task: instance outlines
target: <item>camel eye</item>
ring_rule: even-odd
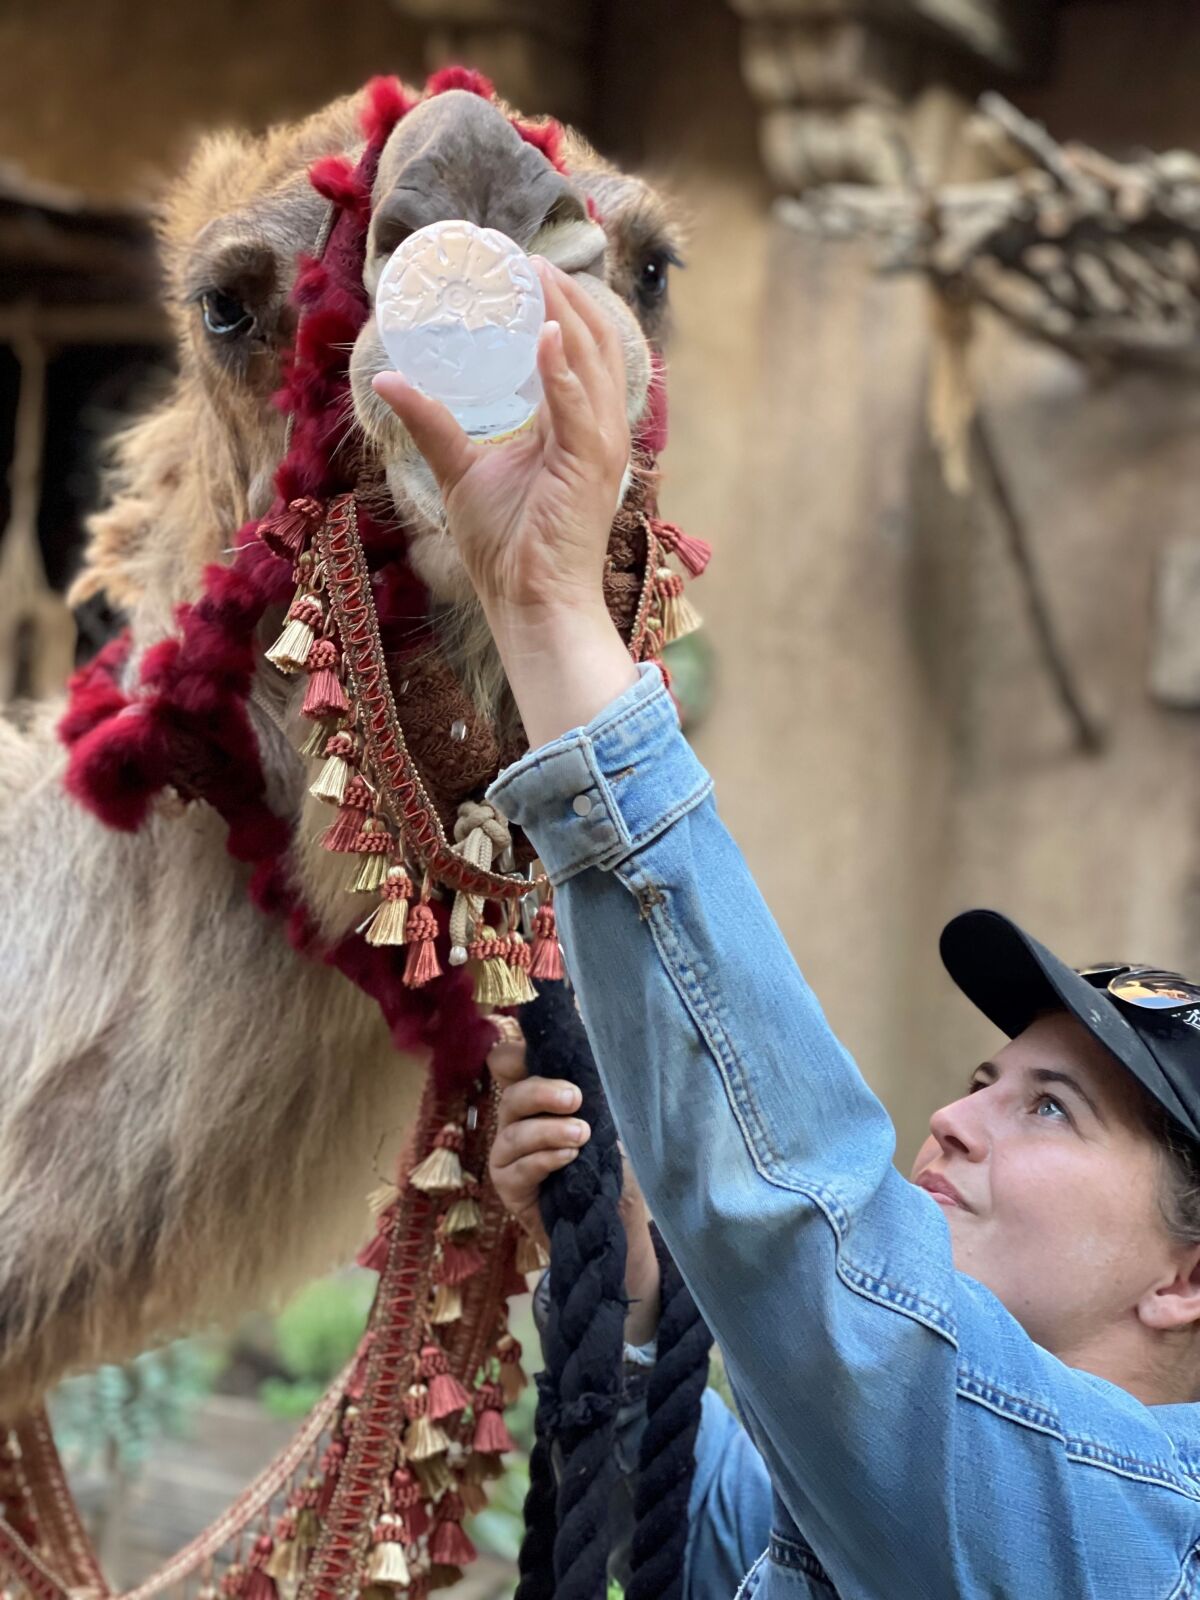
[[[666,294],[670,266],[682,264],[677,256],[669,249],[655,249],[644,258],[636,282],[636,292],[643,305],[649,307],[660,301]]]
[[[255,326],[255,316],[235,297],[217,289],[207,289],[199,297],[205,327],[210,334],[219,339],[232,339],[249,333]]]

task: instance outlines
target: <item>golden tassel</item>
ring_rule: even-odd
[[[399,1518],[392,1513],[385,1513],[380,1518],[374,1533],[374,1546],[367,1565],[367,1577],[370,1582],[388,1588],[406,1588],[411,1580],[403,1549],[403,1527]]]
[[[352,876],[350,891],[356,893],[375,893],[382,887],[387,875],[391,839],[384,824],[376,818],[368,818],[361,833],[358,848],[362,858]]]
[[[378,1217],[399,1199],[401,1191],[394,1183],[387,1181],[374,1188],[368,1196],[368,1206],[373,1216]]]
[[[532,983],[530,976],[532,961],[532,951],[519,931],[514,928],[508,934],[506,942],[508,946],[507,961],[512,1005],[521,1005],[537,999],[537,992]]]
[[[477,1201],[468,1196],[454,1201],[446,1212],[442,1225],[444,1232],[448,1237],[469,1232],[478,1228],[482,1220],[482,1214]]]
[[[662,638],[664,644],[674,642],[697,630],[702,624],[699,616],[691,605],[684,591],[684,581],[681,576],[664,567],[656,572],[656,586],[662,614]]]
[[[413,889],[412,883],[402,866],[389,866],[381,889],[382,901],[369,922],[366,932],[367,942],[374,946],[403,946],[410,899]]]
[[[523,1275],[528,1275],[545,1269],[550,1264],[549,1257],[541,1244],[522,1229],[518,1237],[516,1248],[516,1270]]]
[[[320,603],[312,594],[297,596],[290,606],[284,628],[278,639],[265,653],[266,659],[282,672],[290,676],[304,669],[315,645],[317,632],[323,624],[323,611]]]
[[[463,1187],[464,1176],[458,1154],[463,1144],[463,1131],[453,1124],[445,1124],[436,1137],[434,1150],[413,1169],[408,1178],[409,1185],[427,1193],[451,1192]]]
[[[494,928],[484,925],[479,930],[478,935],[469,946],[470,957],[476,963],[474,997],[477,1004],[504,1007],[514,1003],[504,942],[500,940]]]
[[[426,1459],[412,1461],[412,1466],[425,1497],[430,1500],[435,1500],[448,1489],[453,1481],[453,1476],[446,1462],[444,1455],[436,1455]]]
[[[317,722],[312,725],[304,741],[299,748],[299,754],[305,759],[316,759],[323,755],[328,741],[336,730],[336,722]]]
[[[429,1318],[431,1324],[442,1325],[459,1320],[462,1315],[463,1305],[461,1288],[457,1285],[442,1283],[436,1289]]]

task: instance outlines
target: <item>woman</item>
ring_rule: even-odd
[[[571,280],[540,264],[550,317],[538,355],[546,397],[536,429],[499,448],[473,445],[443,409],[388,374],[375,383],[415,438],[440,483],[453,535],[487,614],[530,740],[530,755],[500,775],[489,797],[531,836],[556,886],[559,923],[579,1001],[621,1136],[651,1210],[721,1347],[746,1433],[710,1403],[700,1441],[688,1593],[695,1600],[727,1595],[755,1556],[743,1593],[760,1597],[1183,1597],[1200,1591],[1200,1239],[1187,1169],[1200,1128],[1200,1010],[1148,1010],[1135,1002],[1151,978],[1120,969],[1083,979],[994,913],[970,913],[947,928],[942,949],[955,980],[1011,1037],[935,1118],[909,1184],[892,1167],[893,1129],[807,989],[712,803],[711,782],[685,742],[656,669],[634,667],[603,606],[605,540],[628,456],[623,374],[614,336]],[[555,1085],[529,1082],[508,1089],[495,1171],[511,1207],[527,1213],[543,1176],[572,1157]],[[633,1282],[635,1344],[652,1331],[653,1279]],[[634,1270],[647,1256],[633,1222]]]

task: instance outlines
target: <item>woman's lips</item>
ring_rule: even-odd
[[[965,1201],[955,1186],[947,1179],[939,1174],[925,1172],[916,1179],[917,1185],[929,1193],[940,1204],[954,1207],[968,1211],[972,1209]]]

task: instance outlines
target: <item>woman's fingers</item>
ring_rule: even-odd
[[[407,429],[432,471],[444,498],[451,492],[475,460],[478,450],[446,407],[409,384],[396,371],[376,374],[372,381],[375,390]]]
[[[586,306],[586,295],[557,269],[548,266],[540,272],[546,297],[548,320],[556,321],[561,331],[563,350],[569,367],[579,379],[593,406],[602,405],[611,394],[612,382],[599,341],[600,329],[583,314],[581,303]]]
[[[561,329],[557,322],[548,322],[543,328],[538,347],[538,366],[544,393],[544,400],[554,438],[563,451],[580,460],[589,460],[597,454],[597,428],[593,409],[583,384],[566,359]]]
[[[581,1097],[578,1088],[567,1081],[532,1077],[513,1082],[503,1091],[498,1108],[498,1129],[502,1130],[522,1119],[539,1116],[563,1118],[576,1111],[580,1105]]]
[[[576,1150],[588,1141],[591,1132],[588,1124],[580,1119],[550,1116],[533,1116],[511,1123],[497,1133],[492,1149],[491,1164],[494,1171],[501,1171],[531,1155],[553,1150]]]
[[[551,316],[566,323],[564,305],[570,307],[572,327],[577,322],[590,336],[592,350],[598,357],[615,389],[623,396],[626,382],[624,356],[618,331],[614,323],[580,281],[546,262],[546,269],[541,274]],[[571,344],[568,340],[568,356],[571,357]]]

